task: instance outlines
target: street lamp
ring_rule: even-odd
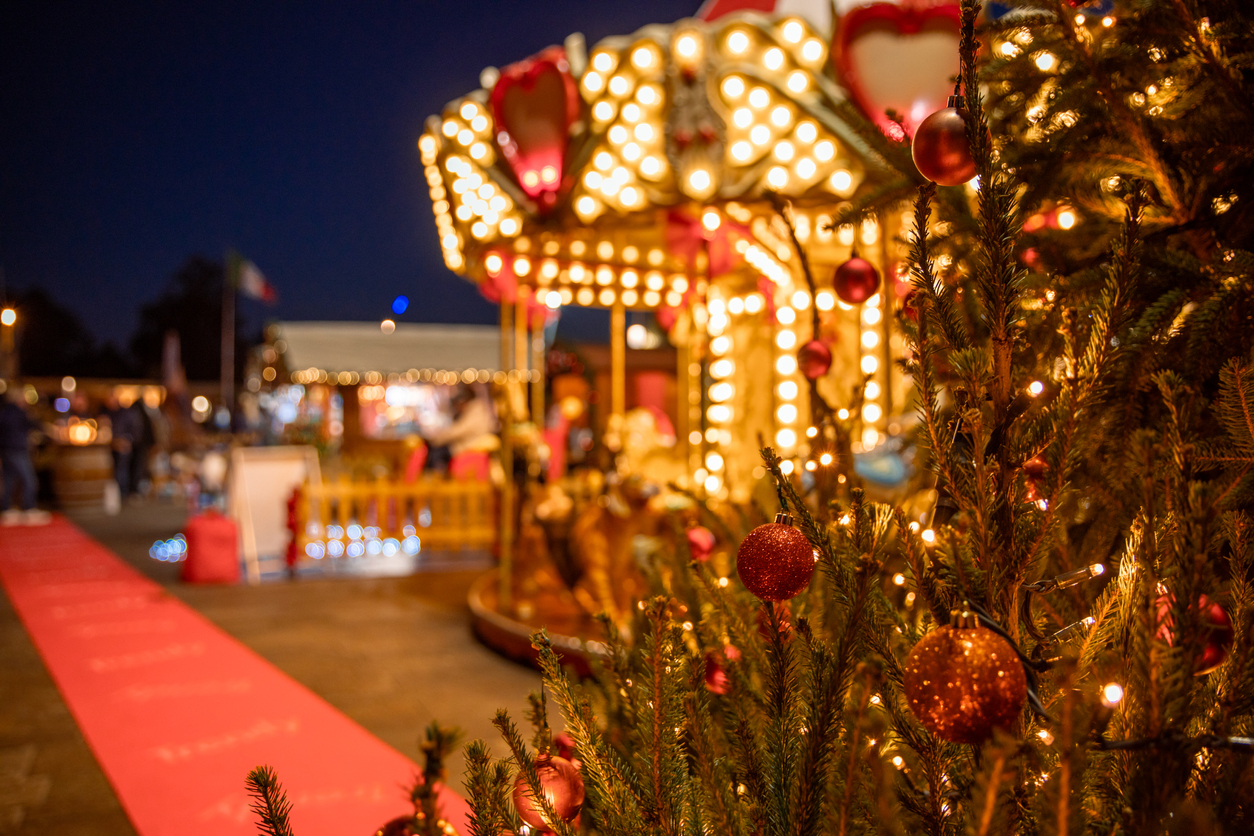
[[[0,314],[0,324],[7,326],[11,326],[15,324],[16,320],[16,311],[11,308],[5,308]]]

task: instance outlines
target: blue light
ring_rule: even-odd
[[[64,398],[57,398],[54,403],[54,407],[57,412],[64,413],[69,411],[70,407],[70,403],[68,399]]]
[[[391,306],[392,312],[396,315],[401,315],[406,311],[409,305],[409,300],[407,296],[403,295],[398,295],[393,301]]]

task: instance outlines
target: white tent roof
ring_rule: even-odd
[[[499,328],[490,325],[398,324],[392,334],[384,334],[377,322],[280,322],[273,340],[286,342],[285,360],[288,370],[316,369],[337,372],[356,372],[403,373],[411,369],[461,372],[467,369],[497,371],[500,364],[500,343]]]

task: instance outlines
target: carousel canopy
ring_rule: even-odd
[[[470,371],[487,374],[500,369],[500,334],[496,326],[398,323],[393,333],[383,333],[378,323],[342,322],[282,322],[274,329],[273,344],[284,343],[283,354],[286,365],[293,373],[326,372],[348,374],[363,378],[371,373],[386,375],[425,370],[462,373]]]

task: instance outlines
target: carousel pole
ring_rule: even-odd
[[[703,409],[702,364],[696,359],[701,357],[700,342],[702,335],[690,311],[686,315],[689,326],[685,347],[689,362],[683,371],[687,382],[688,398],[687,405],[690,428],[690,433],[694,430],[700,433],[703,421]],[[703,465],[703,451],[704,435],[694,446],[690,441],[689,452],[689,472],[693,474]]]
[[[683,336],[676,344],[676,379],[677,387],[675,416],[679,448],[684,454],[685,463],[691,460],[691,443],[690,436],[692,424],[691,415],[690,376],[689,372],[690,358],[688,329],[676,323],[674,332]],[[687,485],[689,477],[686,471],[681,478],[681,484]]]
[[[531,330],[531,341],[532,357],[531,364],[533,371],[531,390],[531,405],[532,417],[539,430],[543,430],[545,421],[545,353],[544,324],[543,319],[539,326]]]
[[[506,377],[502,386],[504,395],[501,399],[501,463],[505,475],[500,496],[500,518],[499,607],[502,612],[509,612],[512,589],[512,547],[514,538],[513,525],[513,463],[512,430],[513,419],[508,377],[513,367],[510,337],[512,326],[513,305],[503,299],[500,304],[500,331],[501,373]]]
[[[521,384],[520,391],[524,394],[520,401],[523,411],[527,408],[525,394],[527,390],[526,383],[526,373],[529,367],[528,326],[528,301],[530,294],[530,288],[520,287],[518,292],[514,322],[514,338],[515,352],[514,367],[518,372],[518,378]]]
[[[610,419],[616,431],[621,424],[622,417],[625,412],[625,402],[626,318],[625,306],[618,300],[611,309],[611,414]]]
[[[893,412],[893,359],[891,343],[893,303],[896,292],[895,276],[890,276],[889,236],[886,224],[888,214],[881,212],[878,219],[879,225],[880,258],[882,279],[881,286],[881,314],[883,365],[884,369],[883,380],[883,389],[884,415],[886,420]]]

